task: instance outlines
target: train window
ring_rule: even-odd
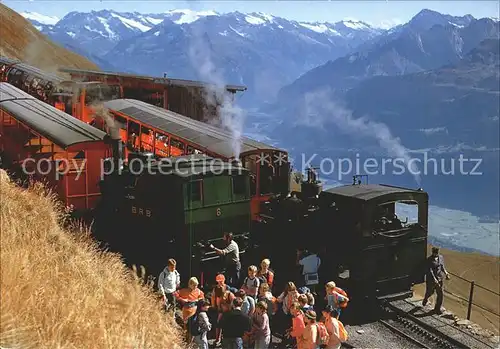
[[[393,231],[406,228],[413,224],[418,223],[418,203],[413,201],[396,201],[392,202],[387,202],[376,207],[373,219],[373,226],[374,230],[382,232],[383,231]]]
[[[273,190],[273,185],[275,181],[276,170],[272,163],[265,162],[262,164],[260,164],[260,174],[259,178],[260,190],[260,194],[267,194],[272,192]]]
[[[113,85],[95,84],[97,85],[87,85],[85,93],[85,104],[91,104],[95,102],[104,101],[120,98],[120,91],[119,86]]]
[[[153,150],[153,139],[154,135],[152,130],[146,127],[142,126],[141,129],[141,138],[140,136],[141,142],[141,151],[152,152]]]
[[[172,138],[171,141],[171,143],[170,152],[172,156],[180,156],[185,154],[184,147],[184,143],[183,143],[180,141]]]
[[[395,203],[395,215],[401,222],[405,226],[407,226],[418,223],[418,202],[412,201],[399,201]]]
[[[243,197],[243,198],[247,197],[248,193],[247,192],[247,177],[242,175],[232,176],[232,185],[233,195],[237,197],[234,198],[237,199]]]
[[[186,197],[185,206],[187,208],[196,208],[202,206],[203,197],[202,194],[202,186],[203,181],[201,180],[194,180],[196,181],[192,181],[188,182],[185,186],[186,192],[185,199]]]
[[[140,125],[130,120],[129,119],[128,126],[127,148],[132,151],[137,151],[139,148],[139,139]]]
[[[230,177],[225,175],[216,176],[208,177],[204,179],[204,205],[214,205],[226,203],[231,202],[233,198],[231,191],[231,186]]]
[[[203,152],[193,147],[188,145],[187,148],[187,155],[196,154],[203,154]]]
[[[126,119],[120,116],[116,115],[114,115],[115,120],[118,125],[121,129],[126,129],[127,121]]]
[[[159,156],[160,157],[168,157],[169,155],[168,151],[169,141],[169,136],[159,132],[155,132],[155,155]]]
[[[256,195],[256,188],[257,180],[256,176],[257,156],[255,155],[248,155],[250,156],[243,157],[242,160],[244,167],[250,171],[250,195],[252,196]]]

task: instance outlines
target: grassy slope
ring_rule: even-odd
[[[56,44],[36,29],[30,22],[14,11],[0,3],[0,55],[23,61],[40,69],[54,73],[58,73],[57,69],[60,67],[67,67],[84,69],[99,70],[97,66],[85,58],[66,49]]]
[[[61,216],[53,201],[37,185],[25,191],[11,183],[4,171],[0,171],[1,217],[1,251],[0,268],[1,278],[0,297],[0,347],[29,349],[80,348],[179,348],[181,335],[177,331],[172,319],[161,310],[157,296],[126,268],[118,256],[98,249],[86,233],[76,230],[71,233],[62,229],[60,225]]]
[[[488,256],[475,253],[465,253],[441,249],[448,271],[460,276],[465,279],[470,280],[474,280],[476,284],[500,293],[500,259],[497,257]],[[478,308],[473,306],[471,316],[471,321],[481,325],[482,328],[492,330],[498,335],[500,331],[500,318]],[[500,315],[500,298],[497,296],[478,287],[474,288],[474,303],[491,310]],[[444,307],[454,313],[459,317],[465,319],[467,314],[467,302],[462,301],[451,295],[445,293]],[[470,284],[451,275],[451,280],[445,282],[445,289],[466,299],[469,299]],[[418,295],[423,296],[425,292],[425,285],[418,285],[415,290]],[[430,245],[428,254],[430,254]]]

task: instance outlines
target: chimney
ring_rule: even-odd
[[[113,169],[117,169],[121,171],[121,170],[123,166],[123,156],[124,158],[123,149],[123,143],[120,137],[114,137],[111,135],[106,134],[105,139],[104,138],[106,144],[111,144],[112,150],[112,155]]]

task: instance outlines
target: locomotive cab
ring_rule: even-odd
[[[326,247],[324,252],[327,259],[328,269],[325,273],[347,289],[363,291],[363,295],[389,299],[406,298],[412,295],[411,289],[413,285],[424,281],[420,268],[426,257],[428,216],[428,194],[422,191],[384,185],[376,185],[354,184],[356,185],[338,187],[327,190],[320,195],[320,212],[316,223],[329,227],[327,232],[319,226],[314,230],[321,231],[319,238]]]

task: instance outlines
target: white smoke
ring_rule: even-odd
[[[378,143],[390,156],[402,159],[411,172],[416,182],[420,187],[421,181],[418,168],[414,161],[410,162],[412,158],[407,148],[403,146],[399,138],[393,136],[388,126],[383,123],[377,122],[370,120],[366,117],[354,118],[351,111],[334,101],[331,91],[327,89],[305,94],[305,112],[297,122],[311,126],[324,128],[328,122],[335,124],[341,131],[354,136],[360,136],[375,139]]]
[[[193,27],[189,50],[189,55],[192,65],[197,71],[201,79],[209,84],[209,86],[204,93],[205,100],[209,107],[213,107],[217,108],[220,116],[220,120],[211,120],[211,115],[205,115],[205,119],[208,119],[223,127],[231,132],[231,144],[234,158],[238,160],[241,153],[241,139],[243,131],[245,116],[245,112],[232,101],[232,94],[225,89],[226,83],[224,79],[223,74],[214,64],[211,57],[211,51],[208,38],[200,26]]]

